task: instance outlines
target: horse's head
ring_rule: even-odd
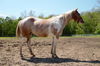
[[[75,19],[73,20],[80,23],[84,23],[84,22],[82,18],[77,10],[78,9],[76,9],[72,11],[72,19]]]

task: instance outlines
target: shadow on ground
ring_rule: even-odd
[[[27,58],[29,59],[25,58],[21,59],[29,62],[38,63],[57,63],[70,62],[77,62],[90,63],[100,63],[100,61],[99,60],[87,61],[83,61],[74,59],[68,58],[29,58],[31,59]]]

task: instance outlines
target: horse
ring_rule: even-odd
[[[31,41],[31,38],[33,34],[39,37],[46,37],[51,36],[53,40],[52,39],[52,43],[51,52],[52,58],[58,58],[57,54],[56,53],[56,44],[57,46],[56,40],[58,40],[60,36],[61,35],[62,35],[63,30],[66,25],[68,25],[69,22],[71,22],[69,21],[73,19],[75,22],[80,23],[84,23],[84,22],[81,16],[80,15],[80,14],[77,9],[73,9],[75,10],[71,10],[64,13],[60,15],[52,17],[48,19],[42,19],[30,16],[31,17],[27,17],[19,21],[19,22],[16,29],[16,36],[19,37],[24,37],[28,40],[27,41],[26,40],[29,51],[33,58],[34,56],[35,58],[34,52],[33,54],[32,49],[30,45]],[[20,47],[20,56],[23,57],[22,50],[22,44]]]

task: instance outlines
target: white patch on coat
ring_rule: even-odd
[[[53,18],[52,22],[50,22],[50,25],[48,29],[49,31],[49,36],[56,36],[51,32],[51,28],[53,27],[50,26],[54,25],[54,28],[58,30],[56,31],[59,32],[62,26],[60,21],[58,17],[54,17],[56,18]]]

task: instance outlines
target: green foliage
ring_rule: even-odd
[[[81,24],[76,23],[78,22],[70,21],[68,25],[67,24],[63,31],[63,35],[66,36],[64,35],[70,36],[74,34],[84,34],[85,33],[83,29],[83,25]]]
[[[84,22],[85,20],[84,27],[85,34],[93,34],[95,32],[97,24],[98,21],[96,20],[97,16],[96,18],[95,13],[88,12],[83,15]]]
[[[96,34],[100,34],[100,22],[96,27],[95,35]]]
[[[63,31],[63,35],[71,36],[71,35],[76,33],[76,30],[77,26],[76,28],[77,23],[76,23],[72,21],[73,22],[69,22],[69,24],[65,26],[64,30]]]
[[[68,25],[66,25],[63,31],[63,34],[61,35],[66,36],[64,35],[70,36],[74,34],[100,34],[100,10],[94,10],[96,11],[82,13],[81,15],[85,23],[84,24],[80,24],[74,21],[70,21]],[[5,17],[7,18],[0,18],[0,36],[15,36],[16,30],[16,28],[18,21],[22,19],[20,16],[18,19],[13,19],[9,17]],[[47,19],[52,17],[53,16],[55,15],[51,15],[47,17],[45,17],[42,15],[41,15],[37,17],[42,18],[43,18]]]
[[[18,19],[14,20],[9,17],[5,17],[7,18],[0,20],[1,21],[0,24],[1,28],[0,29],[1,33],[0,31],[0,36],[15,36],[16,26],[18,22]],[[2,21],[3,21],[3,22],[2,23]]]
[[[85,34],[84,29],[82,28],[84,28],[83,24],[77,24],[76,27],[77,25],[76,29],[76,33],[74,34]]]

